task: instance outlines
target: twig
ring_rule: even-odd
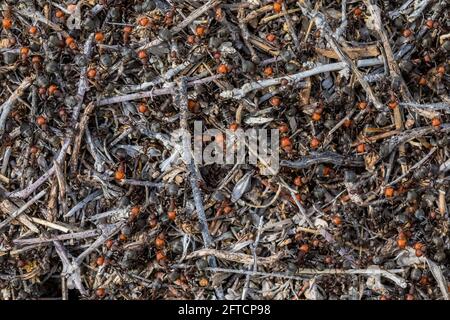
[[[190,259],[203,257],[208,256],[213,256],[224,260],[231,261],[239,263],[253,265],[255,260],[253,256],[245,254],[225,251],[213,249],[205,248],[206,249],[201,249],[193,252],[188,255],[184,258],[188,260]],[[257,257],[257,265],[270,265],[279,262],[282,257],[282,253],[278,253],[269,257]]]
[[[72,124],[75,128],[76,122],[77,124],[79,114],[83,103],[85,94],[89,87],[86,74],[87,72],[87,65],[80,68],[80,76],[77,93],[76,97],[78,102],[76,106],[74,107],[72,115]],[[94,36],[96,34],[92,33],[87,39],[84,45],[83,54],[88,61],[92,52]]]
[[[127,221],[122,221],[112,225],[105,226],[103,231],[101,235],[85,250],[74,260],[77,265],[81,264],[84,259],[92,252],[97,248],[100,246],[107,240],[119,232],[123,226],[126,222]]]
[[[81,280],[79,264],[75,261],[70,261],[66,250],[62,244],[58,240],[54,240],[53,243],[55,247],[57,253],[62,261],[63,267],[61,274],[64,277],[68,277],[68,287],[75,286],[75,288],[79,290],[82,295],[86,295],[87,292],[84,287]]]
[[[40,192],[22,206],[16,211],[13,213],[6,219],[0,223],[0,230],[2,229],[21,214],[24,212],[37,201],[44,196],[47,192],[47,190],[43,190]]]
[[[80,210],[86,205],[90,202],[94,200],[94,199],[102,194],[102,190],[98,190],[94,192],[85,197],[83,200],[78,203],[67,212],[68,213],[64,215],[65,218],[73,216],[74,214]]]
[[[35,223],[57,230],[61,231],[65,233],[69,232],[70,230],[70,229],[66,227],[55,223],[49,222],[49,221],[34,217],[29,218]]]
[[[192,161],[191,154],[191,143],[188,139],[188,134],[183,137],[183,157],[187,167],[191,186],[196,207],[203,238],[205,242],[205,247],[209,247],[211,243],[211,238],[206,221],[206,217],[203,205],[202,195],[200,190],[198,187],[198,183],[201,179],[197,175],[194,162]],[[183,78],[179,81],[179,86],[177,92],[176,100],[179,104],[180,112],[181,110],[180,125],[181,129],[188,133],[187,113],[188,111],[187,88],[186,83]]]
[[[6,199],[0,203],[0,210],[8,215],[14,214],[18,209],[19,209],[17,205],[7,199]],[[31,220],[31,218],[24,213],[23,213],[17,217],[17,220],[22,224],[27,227],[30,231],[35,233],[39,233],[39,229],[35,226]],[[18,204],[21,205],[20,201]]]
[[[64,176],[64,175],[60,166],[55,160],[54,162],[55,172],[58,183],[59,195],[59,202],[60,200],[62,214],[64,215],[68,212],[66,197],[66,189],[67,191],[66,182]]]
[[[249,31],[247,27],[246,22],[244,19],[244,12],[245,12],[244,8],[240,8],[238,14],[239,27],[241,31],[241,35],[244,42],[250,52],[251,59],[254,63],[258,63],[260,59],[259,58],[253,46],[249,41],[250,37]]]
[[[281,160],[280,165],[292,168],[300,169],[304,169],[316,164],[325,163],[330,163],[339,166],[357,166],[359,167],[364,166],[364,162],[354,159],[350,159],[336,153],[327,151],[327,152],[318,153],[314,153],[308,156],[304,156],[297,160]]]
[[[289,32],[291,36],[294,43],[294,48],[295,50],[299,50],[300,46],[300,43],[298,38],[288,11],[286,7],[286,5],[283,1],[282,6],[282,12],[286,21],[287,27],[288,25]]]
[[[401,92],[404,100],[409,103],[414,102],[413,98],[406,84],[401,75],[401,72],[395,60],[393,52],[391,47],[389,43],[389,39],[384,29],[379,7],[373,4],[371,0],[364,0],[372,18],[374,19],[374,23],[371,24],[374,28],[380,38],[383,45],[388,62],[389,67],[390,71],[393,76],[394,83],[399,83],[401,88]],[[431,111],[414,108],[414,111],[428,118],[432,118],[437,116],[437,114]],[[397,112],[401,112],[398,109]]]
[[[404,289],[407,285],[406,281],[402,278],[394,274],[397,273],[402,273],[405,271],[403,269],[381,270],[383,269],[353,269],[349,270],[333,269],[318,270],[314,269],[301,269],[296,272],[296,274],[301,275],[310,275],[331,274],[335,275],[342,274],[351,274],[374,275],[379,275],[384,277],[392,281]],[[254,276],[277,277],[296,280],[304,280],[305,278],[294,275],[290,275],[278,273],[270,273],[254,271],[238,270],[234,269],[218,268],[206,268],[206,270],[214,272],[220,272],[242,274]]]
[[[9,197],[18,198],[26,198],[30,195],[54,174],[55,170],[55,169],[54,165],[52,167],[33,183],[24,189],[19,191],[15,191],[7,194]],[[66,138],[62,147],[55,161],[59,163],[62,161],[70,144],[71,139],[70,138]]]
[[[399,16],[405,13],[410,5],[415,1],[413,0],[406,0],[399,8],[388,13],[388,14],[391,19],[395,19]]]
[[[260,237],[263,230],[263,217],[261,216],[259,220],[256,238],[251,248],[254,261],[253,266],[249,266],[248,271],[252,270],[254,272],[258,271],[257,270],[257,262],[256,249],[260,240]],[[242,293],[241,300],[245,300],[246,298],[247,293],[251,275],[247,274],[245,282]],[[281,188],[280,186],[279,191]]]
[[[375,95],[370,85],[364,78],[363,74],[358,70],[357,66],[348,56],[342,49],[336,40],[332,35],[331,29],[324,15],[320,12],[313,12],[309,3],[309,1],[299,1],[298,3],[302,9],[303,12],[312,19],[314,20],[318,28],[322,31],[325,38],[330,45],[332,49],[336,52],[342,62],[344,62],[346,67],[350,68],[355,75],[358,81],[363,88],[367,93],[370,100],[373,104],[375,108],[379,110],[384,109],[384,107],[377,97]]]
[[[437,149],[437,147],[433,147],[428,153],[428,154],[415,164],[406,172],[388,184],[387,185],[387,186],[391,186],[395,184],[400,181],[410,173],[417,169],[430,158]]]
[[[173,95],[175,85],[172,81],[171,83],[167,83],[167,87],[159,89],[154,89],[147,91],[106,98],[100,100],[96,102],[96,106],[102,106],[109,105],[117,103],[121,103],[134,100],[138,100],[146,98],[149,98],[162,95]],[[219,74],[197,80],[194,80],[187,83],[187,87],[192,87],[196,85],[203,84],[216,80],[224,76]]]
[[[175,76],[187,68],[195,64],[200,60],[200,56],[195,56],[181,63],[175,67],[170,69],[162,75],[155,78],[154,80],[142,83],[138,85],[127,86],[124,91],[129,93],[144,90],[150,87],[154,87],[156,85],[161,84],[170,80]]]
[[[79,152],[81,145],[82,138],[84,134],[84,131],[88,122],[89,118],[89,117],[95,106],[95,104],[91,102],[88,105],[85,109],[78,125],[77,126],[78,131],[74,139],[74,144],[70,162],[72,172],[75,172],[76,168],[78,164],[79,156]]]
[[[443,102],[437,103],[427,103],[421,104],[413,102],[400,102],[399,105],[402,106],[418,108],[425,109],[438,110],[442,110],[447,113],[450,113],[450,104],[448,103]]]
[[[291,82],[297,82],[303,79],[319,74],[327,72],[338,71],[346,68],[346,64],[343,62],[336,63],[328,64],[324,65],[320,65],[312,69],[304,71],[291,75],[287,75],[283,77],[276,78],[258,81],[253,82],[244,84],[241,88],[224,91],[220,93],[221,97],[225,98],[242,99],[248,93],[255,90],[261,90],[271,86],[278,85],[285,79]],[[370,59],[366,59],[357,61],[357,67],[367,67],[372,66],[379,65],[383,63],[381,59],[375,58]]]
[[[64,36],[64,38],[70,37],[68,36],[70,35],[57,24],[49,20],[41,14],[41,13],[34,10],[29,7],[26,8],[18,11],[18,13],[31,19],[34,20],[38,21],[45,24],[55,31],[59,33]]]
[[[32,245],[37,244],[43,244],[51,242],[55,240],[62,241],[76,239],[85,239],[98,236],[100,231],[96,229],[90,230],[79,232],[72,233],[45,238],[45,237],[22,239],[17,239],[13,240],[13,243],[18,246]]]
[[[431,126],[427,127],[422,127],[406,130],[397,135],[393,137],[389,140],[388,145],[387,156],[393,151],[400,145],[406,142],[419,137],[423,136],[432,132],[437,129]],[[446,124],[442,124],[440,128],[440,132],[446,133],[450,131],[450,124],[448,123]]]
[[[206,268],[206,270],[213,272],[217,272],[230,273],[248,275],[253,277],[258,276],[267,277],[271,277],[289,279],[303,281],[307,277],[302,277],[275,272],[271,273],[251,270],[240,270],[236,269],[218,268]]]
[[[415,10],[410,14],[409,14],[407,18],[410,23],[415,21],[415,20],[423,15],[423,12],[425,9],[433,0],[423,0],[420,2],[418,4],[416,0],[415,3]]]
[[[164,187],[164,184],[155,182],[141,180],[129,179],[122,179],[119,183],[122,185],[133,185],[138,186],[151,187],[160,188]]]
[[[346,0],[342,0],[341,3],[341,23],[339,27],[337,29],[334,35],[334,36],[338,41],[342,37],[345,39],[342,35],[345,33],[348,24],[346,8],[347,8],[347,2]]]
[[[170,30],[172,37],[181,31],[190,24],[196,19],[205,13],[212,8],[218,5],[222,0],[210,0],[199,8],[191,12],[189,16]],[[163,39],[158,38],[138,48],[138,51],[142,50],[146,50],[152,47],[157,46],[163,43]]]
[[[191,188],[193,195],[197,213],[205,248],[210,247],[212,240],[209,231],[203,204],[202,194],[198,186],[200,179],[193,160],[191,156],[191,148],[190,135],[184,134],[182,138],[183,148],[183,157],[187,167],[190,181]],[[178,103],[181,112],[180,121],[180,127],[186,133],[188,132],[188,127],[187,118],[188,110],[187,87],[185,78],[183,76],[179,81],[175,97],[175,101]],[[215,291],[218,295],[219,299],[223,299],[223,294],[221,286]],[[209,260],[211,267],[216,267],[217,263],[213,257]]]

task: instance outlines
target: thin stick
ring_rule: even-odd
[[[340,39],[345,32],[348,24],[347,16],[346,12],[347,4],[347,0],[342,0],[341,3],[341,23],[339,27],[337,29],[335,33],[335,37],[337,40],[341,40]],[[345,39],[346,38],[342,39],[345,40]]]
[[[282,12],[283,14],[291,36],[294,43],[294,48],[298,51],[300,47],[300,43],[296,33],[291,19],[289,15],[289,13],[286,7],[286,5],[283,1],[282,6]]]
[[[327,72],[339,71],[347,67],[345,62],[339,62],[324,65],[320,65],[312,69],[304,71],[291,75],[287,75],[282,77],[270,79],[262,80],[244,84],[241,88],[224,91],[220,93],[220,97],[226,98],[241,99],[247,94],[252,91],[257,90],[261,90],[271,86],[277,85],[281,84],[282,80],[285,79],[291,82],[297,82],[303,79],[319,74]],[[360,60],[356,63],[358,67],[367,67],[372,66],[379,65],[383,64],[382,60],[377,58],[368,59]]]
[[[218,5],[222,1],[218,0],[210,0],[199,8],[191,12],[192,13],[181,22],[171,29],[170,30],[172,37],[181,31],[199,17],[208,11],[212,8]],[[146,50],[150,48],[161,44],[163,41],[160,37],[154,40],[140,47],[139,47],[137,51]]]
[[[85,258],[98,247],[104,244],[104,242],[119,232],[123,226],[126,222],[127,221],[123,221],[113,225],[109,225],[105,227],[103,233],[85,250],[75,259],[75,263],[79,265],[80,265]]]
[[[72,230],[64,226],[38,218],[34,217],[30,217],[31,221],[33,221],[33,222],[53,229],[58,230],[65,233],[70,232],[68,231]]]
[[[448,103],[443,102],[435,103],[426,103],[422,104],[413,102],[400,102],[399,105],[402,106],[418,108],[424,109],[439,110],[443,110],[447,113],[450,113],[450,104]]]
[[[84,98],[85,94],[89,87],[86,74],[87,72],[87,65],[80,68],[80,76],[77,93],[76,97],[78,102],[73,111],[72,116],[72,124],[74,127],[77,122],[78,118]],[[89,60],[92,52],[92,46],[94,38],[95,33],[89,34],[89,36],[84,45],[83,54],[87,60]]]
[[[55,167],[53,166],[38,179],[35,182],[28,186],[24,189],[19,191],[15,191],[7,194],[9,197],[20,198],[24,199],[31,195],[34,191],[46,181],[53,175],[55,171]],[[57,162],[60,163],[64,157],[67,150],[70,144],[71,139],[70,138],[66,138],[58,156],[56,159]]]
[[[30,231],[35,233],[39,233],[39,230],[36,225],[32,222],[30,217],[27,214],[23,213],[17,217],[17,220],[22,224],[27,227]],[[16,204],[7,199],[6,199],[0,203],[0,210],[5,213],[9,215],[10,215],[17,211],[19,208]],[[20,201],[19,204],[21,204]]]
[[[66,197],[66,189],[67,191],[66,183],[62,170],[58,163],[55,160],[54,164],[56,177],[58,182],[59,192],[59,200],[61,204],[62,215],[63,214],[64,215],[68,212]]]
[[[257,260],[256,249],[259,243],[261,234],[263,230],[262,225],[263,227],[263,217],[261,216],[259,220],[257,233],[256,238],[251,248],[254,261],[253,265],[248,268],[249,272],[251,270],[254,272],[258,271],[257,270]],[[251,276],[250,274],[247,274],[241,298],[241,300],[245,300],[247,294]],[[281,185],[279,189],[280,191],[281,189]]]
[[[69,34],[64,30],[57,24],[49,20],[45,17],[39,12],[30,8],[31,7],[26,7],[28,8],[18,11],[18,13],[29,18],[40,22],[45,24],[55,31],[59,33],[65,38],[69,37]]]
[[[387,185],[387,186],[391,186],[395,184],[401,180],[405,177],[411,172],[418,168],[430,158],[437,149],[437,147],[433,147],[428,153],[428,154],[415,164],[407,171],[397,178],[388,184]]]
[[[365,79],[362,73],[358,70],[357,66],[348,56],[342,49],[335,38],[332,35],[331,29],[324,15],[320,12],[313,12],[310,6],[309,1],[299,1],[298,3],[305,15],[309,16],[309,17],[315,21],[317,27],[322,31],[325,38],[331,47],[336,53],[339,57],[341,61],[345,63],[346,67],[350,68],[355,75],[358,81],[363,88],[366,92],[370,100],[373,104],[375,108],[379,110],[384,109],[383,105],[376,96],[368,82]]]
[[[195,165],[191,157],[191,143],[187,135],[183,137],[183,157],[188,169],[189,177],[198,216],[203,238],[205,243],[205,247],[209,247],[212,241],[208,228],[206,220],[206,216],[203,205],[202,195],[200,190],[198,187],[198,182],[202,179],[198,179],[195,168]],[[187,116],[188,110],[187,87],[184,78],[181,79],[178,86],[176,100],[179,104],[181,113],[180,118],[180,126],[187,134],[188,130]]]
[[[21,207],[2,222],[0,224],[0,230],[2,229],[21,214],[24,212],[47,193],[47,190],[43,190],[40,192],[27,202]]]
[[[390,44],[389,39],[383,27],[383,24],[381,19],[380,8],[373,4],[371,0],[364,0],[370,14],[374,20],[374,23],[371,24],[374,28],[380,39],[384,48],[390,71],[393,76],[394,83],[399,83],[401,88],[401,93],[403,98],[406,102],[410,103],[414,102],[414,100],[402,76],[401,77],[401,72],[395,60],[393,52]],[[413,107],[414,111],[428,118],[432,118],[438,115],[434,112],[427,110],[420,109]]]
[[[89,119],[89,117],[95,106],[95,104],[91,102],[88,105],[85,109],[81,118],[79,125],[77,125],[78,129],[78,131],[74,139],[74,144],[70,162],[71,170],[73,172],[75,172],[78,164],[79,156],[79,152],[81,145],[82,138],[84,134],[85,129]]]
[[[73,261],[70,261],[66,250],[62,244],[58,241],[54,239],[53,243],[55,247],[56,251],[60,258],[62,262],[63,266],[63,270],[61,274],[64,277],[68,277],[68,278],[80,292],[82,295],[86,295],[87,292],[84,287],[81,280],[79,264]]]
[[[170,69],[162,75],[157,77],[151,81],[146,82],[136,85],[129,86],[125,88],[125,92],[130,92],[128,93],[144,90],[150,87],[154,87],[156,85],[161,84],[172,79],[175,76],[187,68],[193,65],[200,60],[200,57],[196,56],[191,59],[189,59]]]
[[[187,87],[185,78],[183,76],[178,83],[178,87],[176,91],[175,100],[178,104],[181,112],[180,119],[180,127],[185,133],[182,138],[183,148],[183,157],[187,167],[192,191],[200,227],[205,248],[210,247],[212,242],[211,236],[209,232],[208,225],[206,218],[206,215],[203,204],[203,199],[202,194],[198,186],[198,182],[200,181],[199,174],[196,170],[195,165],[191,157],[191,146],[190,135],[188,135],[188,124],[187,120],[188,114],[188,108]],[[221,286],[216,289],[216,293],[219,299],[224,299],[222,288]],[[212,267],[216,267],[217,263],[214,257],[210,257],[209,263]]]
[[[0,107],[0,113],[1,111],[0,120],[0,137],[2,137],[5,129],[5,124],[11,110],[14,104],[22,95],[27,88],[32,84],[35,77],[34,75],[24,79],[11,95]]]
[[[148,181],[139,180],[131,179],[122,179],[119,183],[119,184],[124,185],[133,185],[138,186],[151,187],[160,188],[164,187],[164,183],[160,183]]]
[[[247,254],[232,252],[227,251],[205,248],[193,252],[186,256],[186,259],[190,259],[203,257],[208,256],[214,256],[220,259],[231,261],[244,264],[253,265],[255,260],[253,256]],[[279,262],[283,254],[279,253],[268,257],[258,257],[257,262],[258,265],[270,265]]]
[[[245,10],[244,8],[240,8],[238,14],[239,27],[241,31],[241,35],[243,39],[245,45],[246,45],[250,52],[251,59],[254,63],[258,63],[260,59],[259,58],[253,46],[250,42],[249,40],[250,38],[250,34],[246,24],[246,21],[244,21],[244,14]]]
[[[332,275],[343,274],[351,274],[374,275],[378,275],[383,276],[391,280],[403,288],[405,288],[407,285],[406,281],[402,278],[394,274],[397,273],[402,273],[405,271],[403,269],[381,270],[383,269],[353,269],[349,270],[335,269],[327,269],[323,270],[309,269],[301,269],[296,272],[296,274],[305,275],[334,274]],[[302,280],[306,279],[303,277],[278,273],[272,273],[253,271],[239,270],[235,269],[217,268],[205,268],[206,270],[214,272],[220,272],[242,274],[249,274],[252,276],[256,276],[277,277],[296,280]]]
[[[230,273],[248,275],[255,277],[254,276],[272,277],[289,279],[302,281],[306,279],[306,277],[302,277],[290,275],[282,273],[276,273],[278,272],[271,273],[258,271],[248,270],[243,270],[233,269],[221,268],[217,267],[219,268],[206,268],[206,270],[214,272],[219,272]]]
[[[96,106],[102,106],[109,105],[117,103],[121,103],[134,100],[140,100],[146,98],[151,98],[156,96],[165,95],[172,95],[174,91],[175,83],[168,83],[167,87],[159,89],[154,89],[147,91],[106,98],[97,101]],[[196,85],[203,84],[214,81],[224,76],[219,74],[188,82],[187,85],[188,87],[192,87]]]
[[[94,199],[102,194],[102,192],[101,190],[97,190],[87,196],[68,211],[67,214],[64,215],[65,218],[70,217],[83,208],[88,203],[94,200]]]
[[[96,229],[90,230],[72,233],[45,238],[39,237],[40,238],[18,239],[13,240],[13,243],[18,246],[30,245],[39,244],[44,244],[52,242],[56,240],[61,241],[76,239],[85,239],[94,237],[98,236],[100,231]]]

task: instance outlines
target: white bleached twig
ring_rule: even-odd
[[[272,86],[280,84],[283,79],[285,79],[291,82],[297,82],[303,79],[322,73],[335,71],[339,71],[347,67],[346,63],[341,62],[322,65],[318,65],[317,67],[307,70],[291,75],[287,75],[282,77],[258,81],[253,82],[245,84],[240,88],[224,91],[220,94],[221,97],[226,98],[240,99],[250,92],[256,90],[260,90]],[[369,59],[365,59],[357,61],[356,65],[359,67],[367,67],[379,65],[383,64],[382,59],[376,58]]]

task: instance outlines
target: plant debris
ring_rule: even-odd
[[[449,85],[450,20],[447,1],[360,1],[256,0],[252,1],[86,0],[35,1],[9,0],[1,1],[0,60],[0,300],[31,299],[133,299],[422,300],[449,300],[450,252],[449,228],[450,108]],[[277,135],[279,171],[253,148],[249,137],[247,162],[192,161],[192,148],[214,140],[215,152],[230,153],[230,130],[236,138],[241,130],[251,134],[263,128]],[[195,136],[195,128],[200,121],[210,135]]]

